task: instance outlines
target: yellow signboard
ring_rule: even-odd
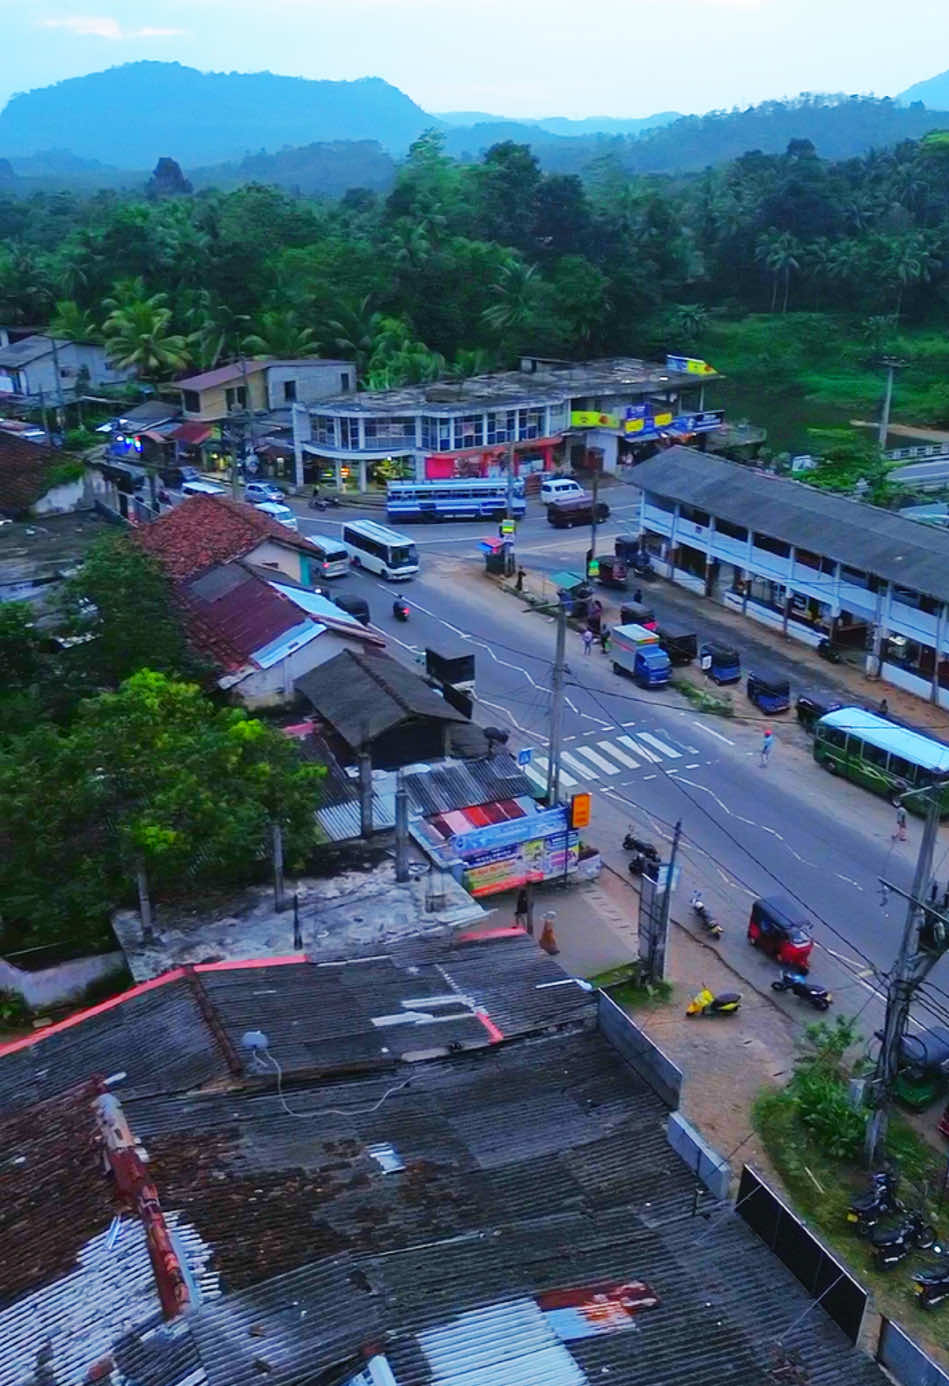
[[[678,356],[668,355],[666,359],[667,370],[689,374],[701,375],[716,374],[715,369],[703,360]]]
[[[621,426],[618,416],[590,411],[572,411],[570,417],[571,427],[582,428],[598,428],[617,429]]]
[[[668,426],[672,423],[673,415],[672,410],[666,410],[652,415],[635,417],[625,420],[623,424],[623,429],[626,435],[640,433],[646,431],[650,433],[654,431]]]

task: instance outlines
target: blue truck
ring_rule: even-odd
[[[663,687],[668,684],[671,676],[671,663],[668,655],[661,646],[656,632],[634,623],[612,628],[611,637],[611,648],[614,672],[631,676],[640,687],[647,688]]]

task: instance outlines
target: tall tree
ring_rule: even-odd
[[[139,376],[146,379],[183,370],[191,359],[186,337],[170,330],[172,315],[165,293],[157,293],[147,297],[133,296],[125,290],[105,304],[111,310],[101,326],[109,358],[118,366],[134,368]]]

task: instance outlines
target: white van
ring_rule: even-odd
[[[298,518],[292,508],[287,505],[275,502],[264,502],[253,505],[255,509],[265,514],[294,531],[299,531]]]
[[[309,534],[305,537],[311,545],[318,550],[319,556],[316,563],[323,579],[346,575],[350,569],[350,560],[348,551],[341,541],[321,534]]]
[[[542,480],[540,493],[541,503],[548,504],[558,501],[579,499],[585,495],[583,488],[575,481],[568,478],[553,476]]]
[[[182,496],[211,495],[223,495],[228,494],[227,488],[216,483],[193,479],[184,481],[181,487]]]

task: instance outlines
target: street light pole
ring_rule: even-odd
[[[552,693],[547,784],[547,803],[552,808],[559,799],[560,783],[564,691],[566,667],[566,609],[563,602],[558,602],[556,616],[557,624],[555,656],[552,674]]]

